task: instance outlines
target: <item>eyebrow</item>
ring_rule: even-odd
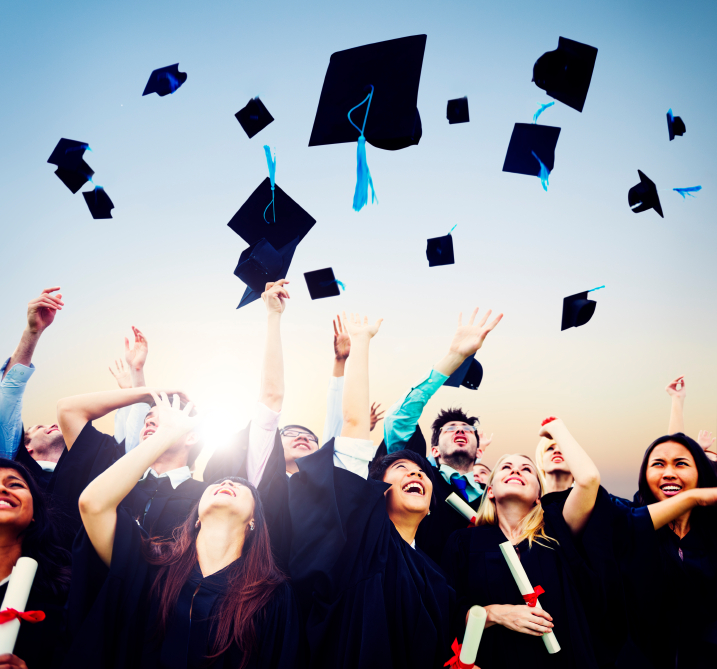
[[[27,483],[20,477],[16,475],[11,474],[6,477],[8,479],[15,480],[19,481],[24,484],[27,485]]]

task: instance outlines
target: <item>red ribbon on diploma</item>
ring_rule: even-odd
[[[454,652],[454,656],[446,662],[443,666],[446,667],[451,667],[451,669],[472,669],[473,665],[469,665],[464,663],[460,660],[460,653],[462,648],[462,644],[457,643],[457,637],[452,644],[450,649]]]
[[[535,607],[539,596],[545,593],[544,589],[539,585],[535,587],[533,592],[522,596],[528,607]]]
[[[44,620],[46,616],[43,611],[33,611],[21,612],[11,608],[0,611],[0,625],[15,619],[19,619],[31,623],[36,623]]]

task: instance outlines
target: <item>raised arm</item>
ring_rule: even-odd
[[[349,336],[342,324],[340,316],[337,316],[333,323],[334,334],[333,343],[334,354],[333,371],[330,381],[327,399],[327,409],[322,438],[324,444],[341,434],[343,421],[342,408],[342,400],[345,365],[350,353],[351,341]]]
[[[289,282],[283,279],[276,282],[267,283],[265,292],[261,295],[267,309],[267,333],[262,370],[260,396],[259,401],[273,411],[280,412],[282,407],[284,395],[284,368],[280,326],[282,314],[286,306],[286,302],[290,297],[285,287]]]
[[[384,439],[389,453],[398,450],[413,434],[423,410],[430,399],[449,377],[470,356],[474,355],[481,347],[489,332],[493,330],[502,318],[503,314],[499,315],[489,323],[490,309],[476,325],[475,321],[479,311],[476,307],[467,325],[462,325],[462,312],[459,316],[458,325],[447,354],[432,368],[428,376],[415,386],[387,411],[384,421]]]
[[[686,395],[686,389],[684,380],[684,376],[679,376],[667,385],[665,389],[668,394],[671,398],[671,405],[670,418],[668,426],[668,434],[673,434],[681,432],[684,433],[684,403]]]
[[[79,499],[79,508],[83,524],[97,554],[108,567],[111,562],[116,526],[117,507],[132,489],[145,471],[171,446],[196,427],[197,418],[190,416],[194,405],[189,403],[181,411],[179,395],[174,394],[172,404],[163,392],[160,397],[150,393],[158,408],[159,427],[156,432],[98,476],[85,488]]]
[[[717,488],[695,488],[683,492],[668,499],[647,506],[655,531],[672,522],[687,512],[698,506],[711,506],[717,504]]]
[[[144,374],[144,367],[148,353],[148,343],[146,338],[138,328],[132,325],[132,328],[135,338],[132,348],[129,347],[129,341],[125,336],[125,360],[129,368],[131,379],[131,385],[136,388],[146,386]]]
[[[344,385],[343,406],[343,416],[344,420],[341,436],[357,439],[370,440],[369,372],[368,367],[370,341],[380,328],[383,319],[377,320],[375,324],[370,325],[367,316],[362,320],[359,314],[352,314],[348,320],[344,312],[344,321],[351,340],[351,348],[352,352],[347,365],[346,377]]]
[[[600,475],[598,469],[587,454],[570,433],[561,419],[553,418],[543,425],[540,431],[540,435],[556,441],[574,478],[574,484],[563,507],[563,516],[573,534],[578,534],[583,530],[589,519],[595,504],[600,485]]]

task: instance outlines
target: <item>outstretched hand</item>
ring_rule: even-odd
[[[488,447],[489,447],[492,442],[493,437],[493,433],[491,433],[490,437],[486,437],[482,430],[479,429],[477,433],[478,437],[479,448],[483,454]]]
[[[668,394],[674,398],[684,399],[686,396],[686,391],[684,379],[684,376],[679,376],[668,384],[665,389]]]
[[[148,352],[148,343],[145,337],[138,328],[132,325],[132,330],[136,339],[131,349],[129,345],[129,341],[125,336],[125,359],[131,370],[141,371],[145,364]]]
[[[109,366],[109,370],[117,382],[121,389],[127,389],[132,387],[130,370],[120,358],[115,361],[115,367]]]
[[[285,279],[282,279],[276,282],[270,282],[266,283],[265,290],[261,296],[266,306],[268,313],[273,313],[282,314],[286,306],[286,300],[290,299],[290,295],[284,286],[290,282]]]
[[[342,325],[340,316],[337,315],[337,319],[333,321],[334,331],[334,343],[335,359],[340,362],[346,360],[350,354],[351,340],[349,335]],[[337,326],[337,320],[338,322],[338,329]]]
[[[28,669],[27,665],[22,659],[17,656],[13,654],[4,654],[0,656],[0,669]]]
[[[489,323],[487,322],[492,310],[488,310],[478,324],[474,324],[479,311],[477,307],[472,314],[467,325],[462,325],[462,312],[459,316],[458,321],[458,326],[450,346],[450,351],[465,358],[472,356],[481,348],[486,337],[497,325],[503,317],[502,313]]]
[[[373,431],[378,421],[383,419],[383,415],[385,414],[385,411],[377,412],[381,405],[378,403],[372,403],[370,411],[370,431]]]
[[[698,435],[697,441],[704,451],[706,451],[714,445],[717,440],[717,438],[713,437],[712,432],[705,430],[701,430]]]
[[[343,317],[346,329],[350,336],[352,341],[357,338],[363,337],[369,339],[373,338],[379,329],[383,319],[378,319],[373,325],[369,324],[367,315],[364,317],[362,322],[360,314],[356,314],[352,313],[348,319],[344,311]]]
[[[57,311],[61,310],[64,305],[61,294],[54,295],[50,294],[61,289],[59,287],[54,287],[43,290],[39,297],[32,300],[28,303],[27,319],[29,331],[36,333],[41,333],[52,324],[56,315]]]
[[[191,415],[194,409],[194,402],[188,402],[182,410],[181,405],[181,397],[177,394],[173,394],[171,402],[165,392],[161,392],[158,396],[154,391],[149,391],[154,400],[157,411],[158,433],[160,432],[169,434],[173,440],[180,438],[195,429],[199,423],[199,418],[197,414]]]
[[[554,435],[567,427],[561,419],[557,418],[551,418],[549,422],[544,422],[539,432],[539,436],[548,438],[549,439],[555,439]]]

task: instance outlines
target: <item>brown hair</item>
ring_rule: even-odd
[[[242,661],[237,669],[244,669],[257,645],[257,637],[254,621],[270,600],[275,590],[286,580],[276,565],[272,553],[263,508],[256,489],[245,479],[233,477],[223,477],[214,483],[229,480],[247,487],[252,493],[254,500],[254,531],[247,530],[242,552],[242,559],[236,561],[229,566],[228,586],[219,606],[215,607],[213,626],[215,637],[212,653],[208,659],[220,657],[234,642],[242,652]],[[190,576],[197,560],[196,541],[198,531],[195,527],[198,517],[198,501],[184,524],[175,530],[173,539],[168,541],[148,540],[142,545],[149,563],[161,566],[149,594],[159,599],[157,632],[162,638],[182,588]]]

